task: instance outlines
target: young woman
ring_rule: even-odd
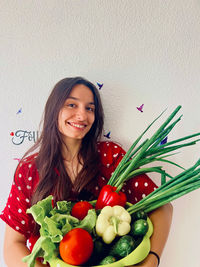
[[[28,266],[22,262],[22,258],[30,253],[38,233],[38,230],[31,216],[26,213],[27,208],[51,194],[54,196],[54,200],[69,200],[73,201],[80,200],[89,200],[96,199],[102,186],[106,184],[112,173],[126,152],[117,144],[112,142],[100,142],[100,138],[102,133],[104,117],[103,110],[99,93],[95,86],[90,82],[80,77],[66,78],[58,82],[53,89],[46,103],[43,122],[43,129],[40,137],[36,144],[27,152],[19,164],[15,172],[14,180],[5,209],[0,216],[6,223],[6,227],[4,247],[4,255],[5,261],[8,267],[18,266],[22,267]],[[172,206],[168,204],[156,210],[149,215],[154,225],[154,231],[151,241],[151,249],[153,252],[141,263],[137,266],[152,267],[157,267],[159,259],[165,245],[171,224],[172,212]],[[130,179],[122,190],[126,193],[129,202],[135,203],[140,200],[143,196],[148,194],[154,190],[156,186],[145,174],[141,176]],[[38,261],[35,267],[45,266]]]

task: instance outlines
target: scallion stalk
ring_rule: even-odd
[[[196,133],[173,140],[162,145],[159,145],[162,140],[167,136],[181,119],[182,115],[177,118],[174,122],[171,122],[182,106],[178,106],[158,129],[150,138],[146,138],[142,143],[142,138],[153,124],[159,119],[164,112],[159,115],[144,131],[136,140],[129,149],[110,178],[108,182],[109,185],[117,187],[117,192],[122,188],[124,183],[131,178],[140,174],[152,172],[157,172],[161,174],[161,186],[128,209],[129,212],[132,213],[138,210],[142,210],[149,212],[181,196],[199,188],[200,186],[200,168],[196,168],[200,165],[200,159],[191,167],[187,169],[172,161],[165,158],[175,154],[176,153],[169,153],[184,147],[195,145],[200,139],[195,140],[180,144],[179,143],[195,137],[200,136],[200,133]],[[144,167],[145,165],[157,161],[172,164],[184,170],[181,173],[174,177],[165,171],[162,166],[152,167]],[[166,182],[166,177],[171,178]]]
[[[152,138],[148,138],[140,144],[138,144],[143,136],[153,124],[163,113],[160,114],[145,130],[137,139],[130,148],[124,157],[121,161],[109,180],[108,184],[112,186],[116,186],[118,192],[122,187],[124,182],[131,178],[131,175],[134,175],[134,171],[144,165],[157,161],[165,162],[174,165],[183,169],[183,167],[171,161],[163,159],[161,156],[165,157],[171,152],[180,149],[184,147],[195,145],[200,139],[197,139],[193,141],[177,145],[172,145],[177,143],[200,135],[200,133],[198,133],[187,136],[177,139],[165,144],[158,146],[158,142],[160,142],[174,127],[180,120],[182,116],[181,116],[172,123],[168,125],[172,120],[179,110],[180,110],[181,106],[178,106],[167,119],[151,137]],[[162,183],[165,181],[164,176],[162,176]],[[167,173],[165,174],[169,177],[172,177]],[[153,172],[156,169],[152,169]],[[160,171],[161,175],[163,173]]]

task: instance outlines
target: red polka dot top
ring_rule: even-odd
[[[1,219],[12,228],[22,234],[28,239],[31,235],[31,231],[33,228],[34,223],[31,215],[26,213],[26,209],[30,208],[30,203],[32,196],[34,190],[39,180],[39,175],[35,165],[34,161],[37,155],[33,155],[24,159],[23,162],[18,165],[17,169],[8,199],[5,207],[0,216]],[[98,142],[98,151],[100,154],[101,167],[100,170],[100,176],[98,177],[96,182],[90,192],[94,195],[93,199],[96,199],[101,189],[107,182],[115,169],[125,154],[126,153],[119,144],[112,142]],[[122,190],[127,196],[127,200],[133,204],[137,202],[157,188],[156,184],[146,175],[144,174],[135,177],[126,182]]]

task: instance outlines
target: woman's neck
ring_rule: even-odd
[[[79,151],[81,146],[81,141],[83,140],[70,139],[72,140],[67,140],[67,143],[65,140],[65,142],[62,146],[62,155],[63,159],[70,162],[71,161],[75,158],[77,157]]]
[[[83,140],[78,140],[72,139],[69,143],[69,139],[67,142],[63,143],[62,150],[62,154],[64,165],[69,177],[70,177],[72,183],[73,185],[75,181],[78,174],[81,170],[83,166],[83,165],[79,160],[78,155],[81,145],[81,141]]]

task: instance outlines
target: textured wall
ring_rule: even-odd
[[[105,132],[110,131],[112,139],[121,143],[127,149],[133,141],[152,120],[164,109],[168,107],[166,116],[179,104],[183,105],[182,112],[184,117],[172,134],[173,138],[200,131],[199,107],[200,101],[199,87],[200,83],[200,2],[195,0],[152,1],[120,0],[59,0],[25,1],[1,0],[0,5],[0,111],[0,145],[1,179],[0,210],[4,207],[9,191],[17,161],[12,159],[20,157],[33,142],[26,138],[22,144],[18,145],[13,144],[10,133],[18,130],[37,131],[46,99],[53,85],[62,77],[82,75],[95,83],[100,82],[105,83],[100,92],[103,100],[106,115]],[[200,216],[198,212],[200,199],[199,190],[174,202],[174,219],[170,235],[162,259],[161,267],[199,267],[199,259],[198,255],[200,234],[199,226]],[[181,154],[176,155],[173,159],[188,168],[199,156],[199,144],[191,148],[182,150]],[[0,250],[2,251],[4,224],[0,222],[1,231],[0,240]],[[135,107],[144,104],[144,112],[140,113]],[[170,173],[176,173],[177,169],[168,166]],[[1,255],[0,266],[5,266]],[[21,107],[23,112],[16,114]]]

